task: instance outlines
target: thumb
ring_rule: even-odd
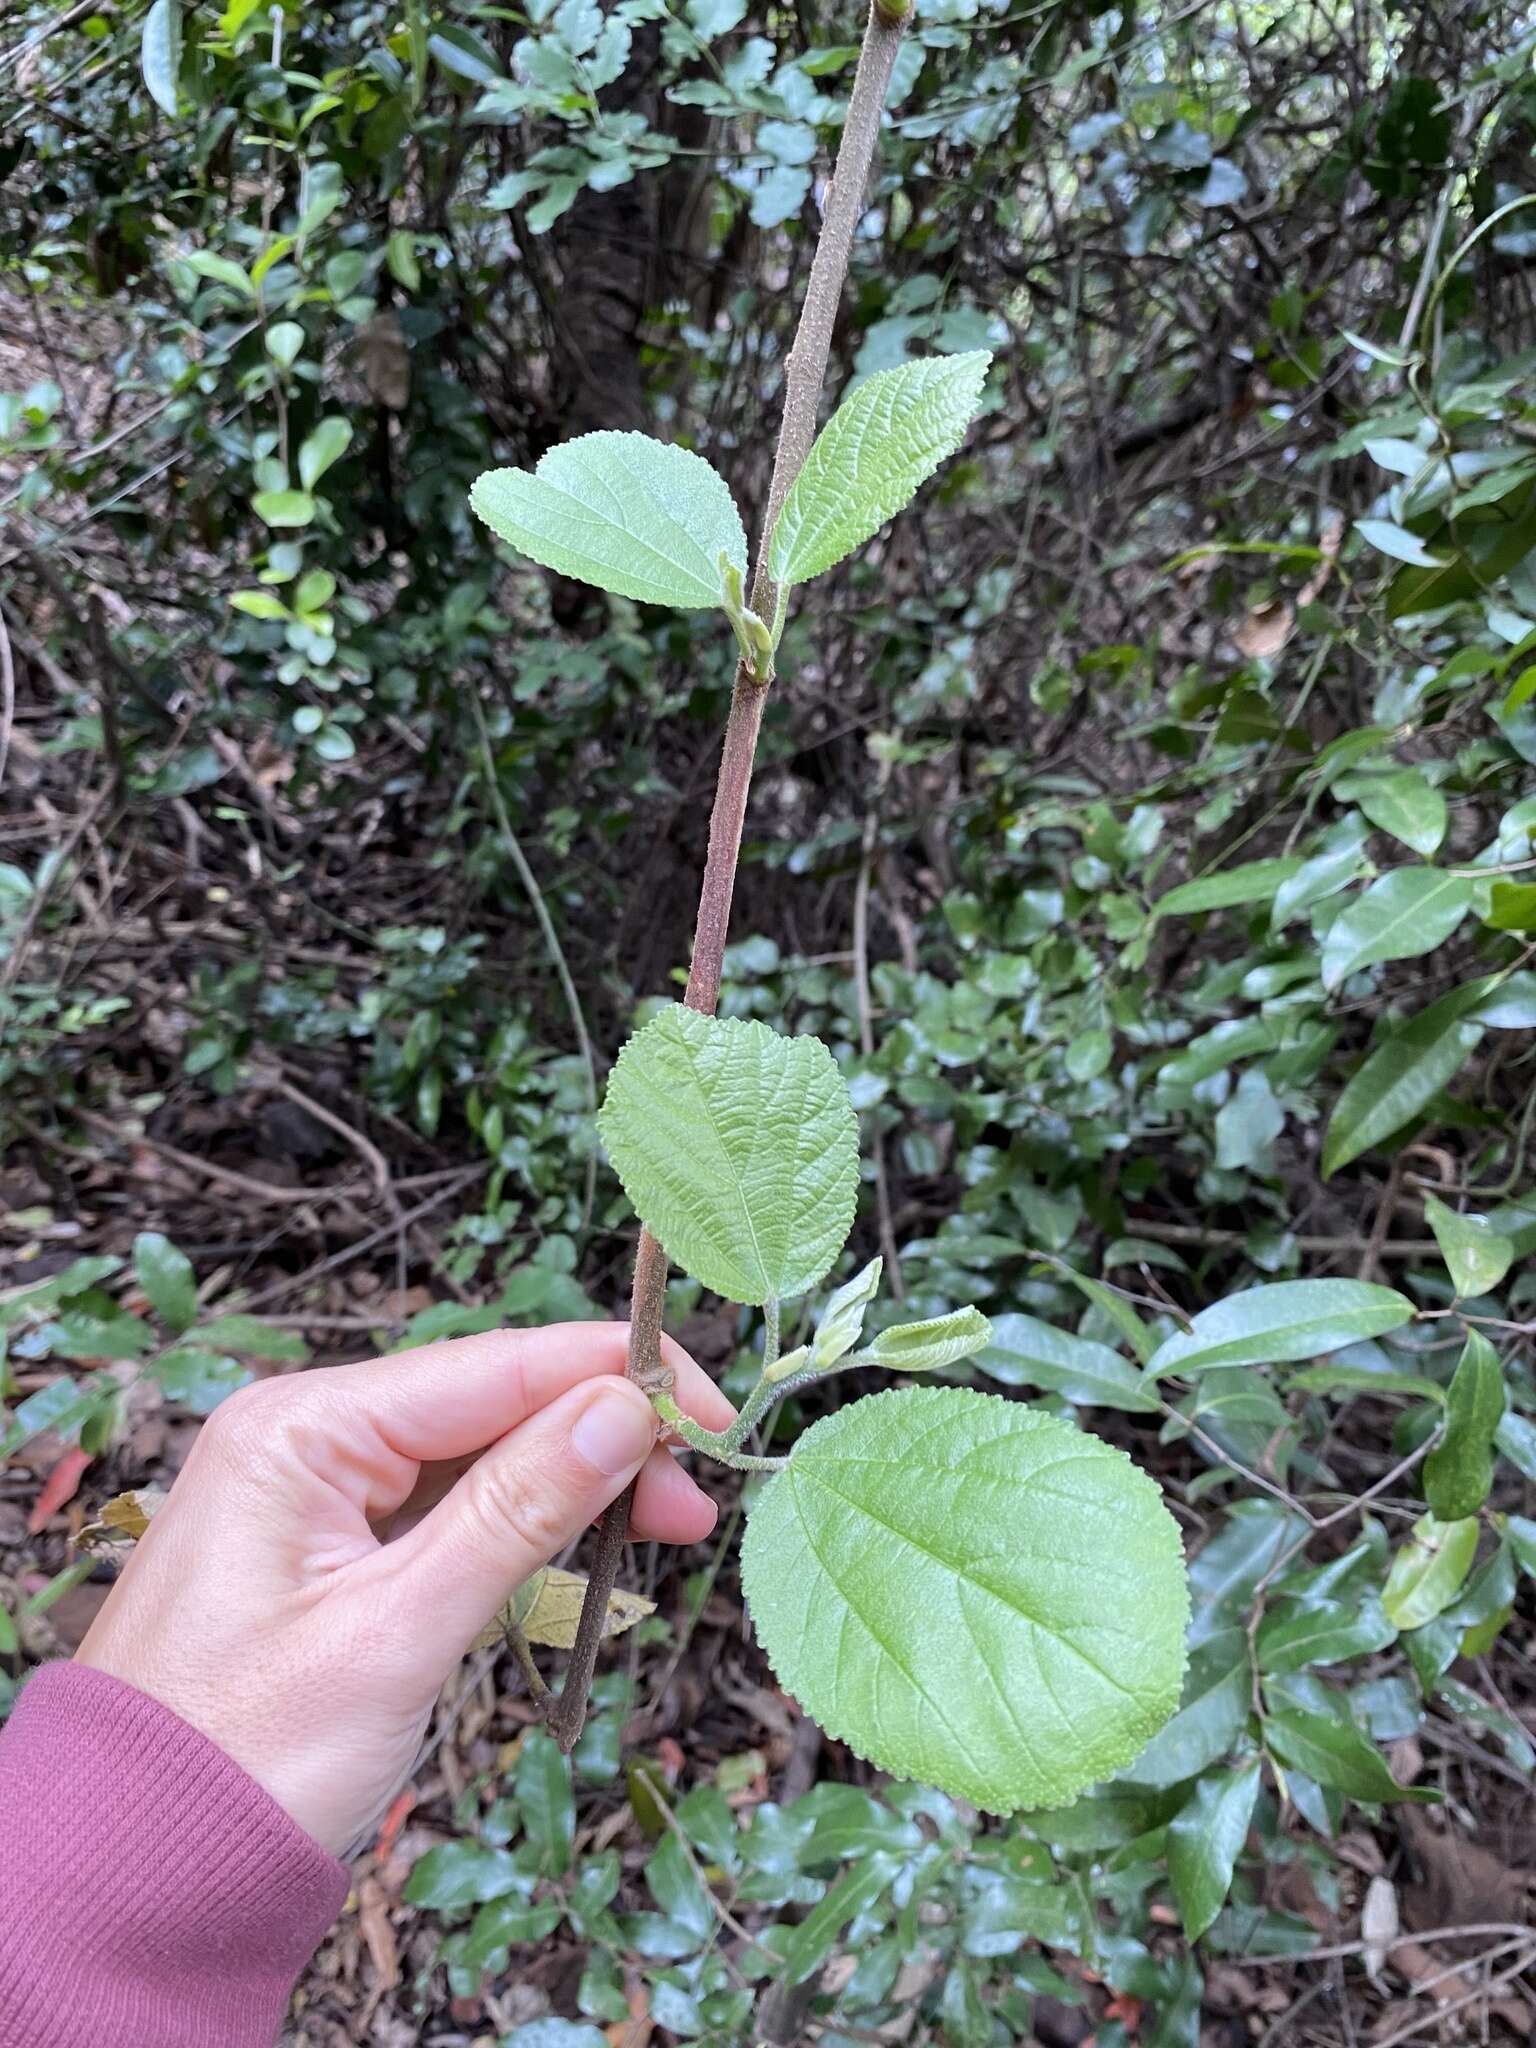
[[[657,1441],[658,1421],[649,1400],[633,1382],[606,1374],[568,1391],[489,1448],[419,1525],[380,1554],[397,1571],[396,1590],[410,1601],[416,1627],[440,1648],[449,1665],[531,1576],[613,1502],[640,1470]]]

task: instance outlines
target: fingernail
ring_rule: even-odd
[[[643,1462],[655,1442],[656,1426],[653,1412],[643,1398],[616,1383],[599,1388],[572,1429],[571,1442],[579,1457],[597,1470],[611,1477],[630,1470]]]

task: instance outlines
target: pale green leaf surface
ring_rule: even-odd
[[[1443,870],[1409,865],[1381,876],[1347,907],[1331,925],[1323,941],[1322,962],[1324,988],[1335,989],[1352,974],[1371,964],[1422,955],[1449,939],[1471,907],[1474,884],[1465,877]]]
[[[1179,1533],[1155,1486],[1123,1453],[1059,1420],[968,1389],[922,1388],[863,1399],[814,1425],[752,1507],[742,1553],[743,1584],[756,1629],[779,1679],[828,1732],[888,1772],[926,1782],[994,1813],[1063,1803],[1132,1760],[1179,1703],[1189,1605]]]
[[[912,499],[919,487],[958,446],[976,410],[991,357],[987,350],[910,362],[869,376],[837,410],[814,444],[774,524],[769,573],[780,586],[798,585],[826,571],[874,534]]]
[[[818,1323],[811,1349],[813,1362],[820,1369],[826,1368],[851,1350],[861,1334],[865,1311],[877,1292],[883,1268],[883,1260],[877,1255],[856,1275],[832,1293]]]
[[[1401,1326],[1414,1316],[1411,1302],[1396,1291],[1358,1280],[1287,1281],[1246,1290],[1196,1315],[1189,1330],[1170,1337],[1160,1347],[1147,1369],[1150,1379],[1174,1372],[1185,1376],[1214,1367],[1310,1359]]]
[[[142,75],[150,95],[163,112],[174,117],[178,110],[177,82],[181,44],[181,12],[179,0],[154,0],[144,19],[141,35],[140,54]]]
[[[600,1119],[602,1138],[633,1207],[673,1260],[714,1292],[752,1305],[803,1294],[823,1277],[840,1251],[852,1224],[857,1184],[857,1126],[845,1083],[829,1052],[816,1038],[779,1036],[757,1021],[710,1018],[676,1005],[662,1011],[624,1046],[610,1080]]]
[[[1339,792],[1351,796],[1370,822],[1426,858],[1434,853],[1443,841],[1447,825],[1447,805],[1442,791],[1429,783],[1422,771],[1410,768],[1389,776],[1362,778],[1357,786]]]
[[[1281,886],[1299,874],[1305,864],[1300,857],[1290,856],[1254,861],[1180,884],[1158,899],[1153,906],[1153,916],[1184,915],[1272,900]]]
[[[882,1330],[867,1348],[871,1361],[889,1370],[920,1372],[937,1370],[978,1352],[990,1341],[992,1331],[987,1318],[973,1306],[967,1306],[944,1315]]]
[[[745,576],[748,550],[740,516],[723,479],[702,458],[685,449],[635,433],[604,431],[583,436],[548,451],[532,473],[507,468],[482,474],[470,490],[472,508],[499,537],[545,567],[631,599],[689,609],[716,607],[722,600],[721,553]]]

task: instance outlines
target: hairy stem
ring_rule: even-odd
[[[760,618],[779,618],[778,594],[768,570],[772,532],[783,502],[812,445],[837,313],[879,134],[882,111],[906,17],[890,18],[894,0],[875,0],[867,22],[834,171],[794,340],[785,367],[783,411],[752,587],[752,608]],[[766,687],[745,660],[738,663],[719,770],[685,1003],[696,1011],[712,1015],[717,1003],[739,852]],[[549,1722],[562,1750],[571,1751],[581,1735],[607,1603],[618,1576],[634,1494],[633,1484],[606,1513],[562,1692]],[[666,1286],[666,1256],[650,1233],[641,1228],[634,1273],[627,1375],[652,1393],[665,1388],[660,1345]]]

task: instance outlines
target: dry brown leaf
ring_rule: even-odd
[[[1390,1945],[1401,1929],[1396,1888],[1388,1878],[1379,1875],[1372,1878],[1367,1888],[1361,1916],[1362,1956],[1367,1973],[1373,1984],[1379,1985]]]
[[[548,1566],[531,1578],[491,1625],[476,1639],[475,1649],[495,1647],[514,1624],[520,1626],[529,1644],[568,1650],[573,1645],[587,1584],[586,1576]],[[602,1633],[603,1639],[615,1638],[655,1611],[655,1603],[637,1594],[616,1588],[609,1598]]]
[[[386,1990],[394,1987],[400,1980],[397,1945],[389,1913],[389,1903],[383,1888],[372,1876],[363,1878],[358,1889],[358,1920],[380,1987]]]
[[[82,1528],[78,1540],[82,1548],[99,1557],[121,1557],[123,1551],[143,1536],[151,1519],[166,1499],[166,1490],[155,1486],[148,1486],[115,1495],[104,1504],[96,1521]]]

